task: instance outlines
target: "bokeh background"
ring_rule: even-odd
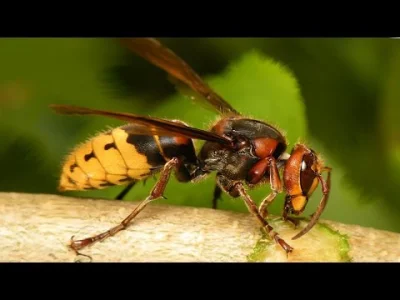
[[[309,39],[291,38],[279,39],[247,38],[163,38],[162,41],[182,57],[224,97],[243,113],[271,122],[285,132],[291,147],[298,141],[306,142],[322,155],[327,165],[333,167],[331,195],[323,218],[400,232],[400,80],[400,39]],[[217,118],[216,114],[196,105],[179,93],[167,79],[165,73],[121,47],[117,40],[94,38],[68,39],[5,39],[0,39],[0,166],[0,191],[39,193],[57,193],[58,178],[64,157],[74,146],[108,127],[122,125],[119,121],[98,117],[82,117],[57,115],[47,107],[51,103],[70,104],[170,118],[182,119],[192,125],[205,128]],[[214,175],[199,184],[179,184],[172,178],[165,195],[168,199],[158,201],[169,204],[210,207],[214,184]],[[113,199],[124,187],[114,187],[103,190],[83,192],[69,192],[64,195]],[[145,198],[155,181],[151,179],[145,183],[137,185],[123,201],[137,201]],[[223,196],[219,208],[238,211],[247,211],[243,201]],[[311,214],[316,207],[322,194],[319,188],[312,198],[306,210],[306,215]],[[270,187],[266,186],[251,192],[258,204],[270,191]],[[283,206],[283,194],[271,206],[271,213],[280,214]]]

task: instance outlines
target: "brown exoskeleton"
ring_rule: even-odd
[[[60,181],[60,190],[77,190],[98,189],[113,185],[129,184],[118,198],[122,198],[134,183],[160,172],[160,177],[148,197],[139,204],[132,213],[117,226],[98,235],[80,240],[72,241],[71,247],[76,251],[97,241],[113,235],[124,228],[152,201],[162,197],[172,170],[180,182],[188,182],[197,180],[211,173],[216,172],[216,183],[214,203],[222,191],[235,198],[242,198],[250,211],[255,217],[263,228],[287,253],[293,250],[267,222],[268,206],[275,198],[277,194],[285,191],[287,195],[284,207],[283,219],[290,219],[289,214],[299,214],[303,212],[309,198],[320,181],[324,195],[308,226],[294,238],[297,238],[309,231],[318,220],[322,213],[328,198],[330,177],[330,168],[323,166],[315,152],[302,144],[296,144],[290,155],[286,153],[287,143],[281,132],[268,123],[243,116],[207,85],[193,69],[174,53],[154,39],[140,38],[122,39],[123,44],[135,53],[165,71],[177,81],[196,93],[220,115],[220,119],[207,131],[191,127],[180,121],[172,121],[120,112],[115,112],[64,105],[51,105],[57,112],[67,114],[90,115],[99,115],[119,119],[129,123],[98,135],[76,149],[66,159]],[[271,185],[272,193],[265,198],[258,207],[248,194],[247,188],[264,183]],[[192,139],[196,139],[206,141],[197,155]],[[329,171],[327,183],[320,174],[324,171]],[[279,167],[283,168],[283,181],[279,174]]]

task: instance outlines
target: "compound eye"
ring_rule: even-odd
[[[314,153],[310,152],[310,153],[304,155],[300,167],[301,172],[307,172],[314,173],[316,176],[318,172],[318,164],[317,157]]]
[[[307,167],[307,166],[304,160],[303,160],[301,164],[301,171],[305,171]]]
[[[316,171],[317,163],[315,159],[315,156],[310,153],[305,155],[304,156],[300,166],[300,180],[302,191],[305,195],[310,195],[314,190],[318,181]]]

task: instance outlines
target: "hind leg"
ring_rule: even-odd
[[[119,193],[115,199],[118,200],[123,200],[123,199],[129,192],[134,186],[137,182],[138,181],[134,181],[128,185]]]
[[[222,190],[219,186],[220,185],[216,184],[214,190],[212,202],[212,207],[213,209],[217,209],[217,205],[219,200],[221,200]]]
[[[146,199],[139,203],[129,216],[128,216],[118,225],[100,234],[80,240],[72,241],[71,248],[79,254],[78,250],[79,250],[94,243],[105,239],[116,234],[118,232],[126,228],[133,219],[151,202],[155,200],[163,197],[163,193],[169,180],[172,169],[176,167],[179,163],[179,160],[177,158],[173,158],[165,165],[160,177],[153,188],[150,194]]]

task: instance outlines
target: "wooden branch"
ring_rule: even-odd
[[[275,219],[270,222],[286,241],[296,249],[288,257],[278,246],[263,238],[257,223],[250,214],[200,208],[183,207],[162,205],[160,200],[149,205],[127,229],[110,238],[82,250],[83,253],[91,256],[93,262],[105,261],[110,262],[140,261],[155,262],[225,262],[268,261],[346,261],[349,257],[353,262],[370,261],[400,261],[400,234],[328,221],[320,221],[326,225],[316,227],[307,234],[298,240],[292,241],[291,237],[299,231],[291,225]],[[102,232],[117,224],[130,213],[137,203],[106,200],[81,199],[51,195],[8,193],[0,193],[0,245],[0,260],[7,262],[75,262],[78,257],[68,246],[72,235],[78,239]]]

